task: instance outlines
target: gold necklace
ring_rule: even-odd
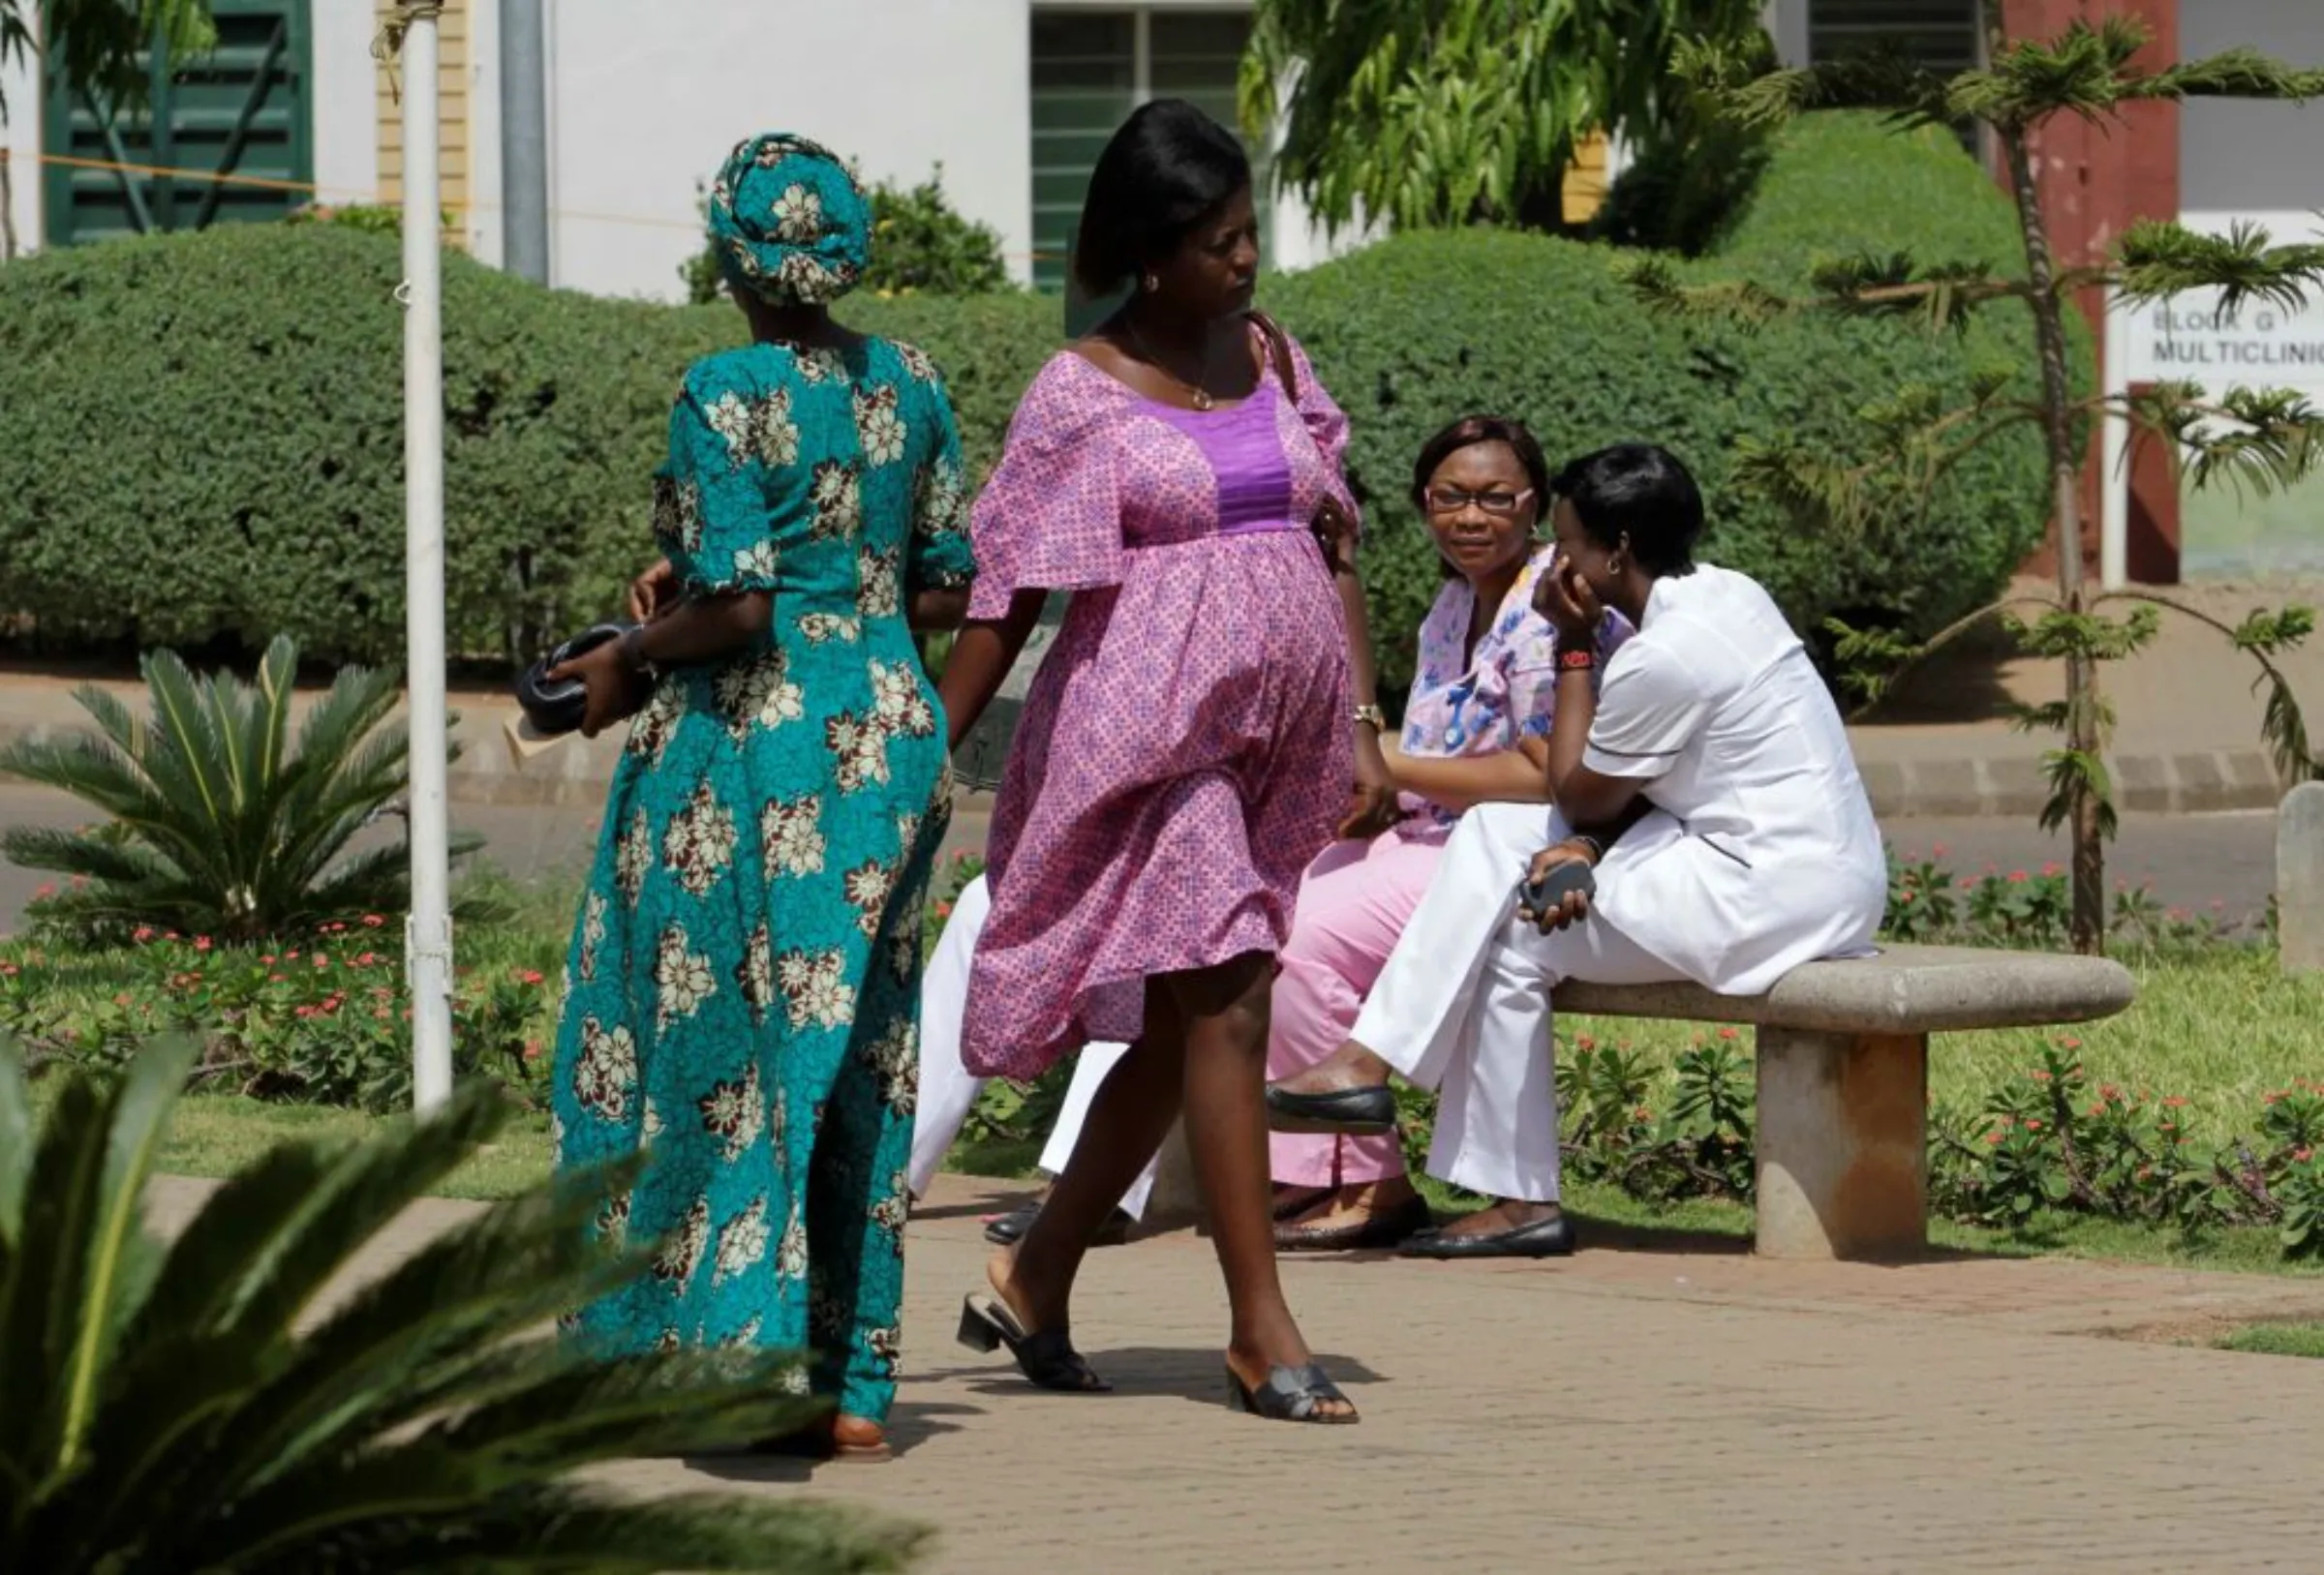
[[[1166,365],[1148,344],[1133,319],[1125,316],[1122,320],[1136,346],[1150,365],[1190,393],[1196,411],[1208,412],[1213,409],[1215,403],[1205,387],[1197,382],[1189,382]]]

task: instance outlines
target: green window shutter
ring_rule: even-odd
[[[1153,98],[1184,98],[1231,128],[1237,125],[1236,88],[1239,60],[1251,29],[1248,13],[1149,10],[1142,81],[1137,11],[1037,11],[1032,15],[1030,76],[1032,279],[1039,288],[1061,289],[1091,170],[1109,138],[1139,104]],[[1263,171],[1254,183],[1265,257],[1271,204]],[[1255,167],[1267,150],[1255,148]]]
[[[132,113],[117,114],[88,95],[69,95],[52,79],[46,96],[46,139],[52,152],[100,163],[236,175],[279,185],[246,185],[116,169],[50,166],[45,186],[46,242],[64,246],[130,234],[202,228],[212,224],[276,220],[312,199],[313,160],[309,89],[312,76],[310,0],[218,0],[213,9],[220,42],[207,56],[180,61],[172,72],[152,55],[148,105]]]
[[[1239,63],[1250,34],[1251,22],[1248,14],[1156,12],[1150,18],[1150,98],[1183,98],[1239,135],[1237,93]],[[1271,201],[1266,167],[1268,148],[1245,139],[1254,169],[1253,193],[1263,265],[1269,255]]]
[[[1809,43],[1811,59],[1820,61],[1884,46],[1899,51],[1923,67],[1948,74],[1972,68],[1978,59],[1977,0],[1809,0]]]
[[[1035,13],[1031,29],[1031,207],[1034,284],[1045,289],[1060,288],[1091,169],[1109,137],[1139,103],[1135,78],[1135,18],[1130,13]]]

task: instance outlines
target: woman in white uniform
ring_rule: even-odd
[[[1555,811],[1484,804],[1466,816],[1345,1047],[1307,1074],[1269,1088],[1273,1119],[1305,1130],[1384,1131],[1394,1119],[1388,1072],[1442,1091],[1429,1173],[1497,1200],[1488,1208],[1405,1244],[1410,1257],[1552,1257],[1572,1252],[1575,1232],[1561,1211],[1550,989],[1564,978],[1617,984],[1688,980],[1724,994],[1759,994],[1801,962],[1870,952],[1886,898],[1884,852],[1835,705],[1781,612],[1757,581],[1691,559],[1704,520],[1700,494],[1682,464],[1658,446],[1624,443],[1573,462],[1555,481],[1558,565],[1540,582],[1536,606],[1560,633],[1561,666],[1547,773]],[[1573,894],[1537,915],[1518,911],[1517,886],[1574,861],[1595,865],[1596,897]],[[1609,607],[1639,630],[1608,660],[1596,686],[1594,634]]]
[[[963,889],[922,976],[919,1085],[908,1183],[913,1198],[923,1197],[986,1083],[963,1065],[960,1045],[969,972],[991,902],[987,880],[981,873]],[[1092,1042],[1082,1050],[1055,1126],[1040,1160],[1040,1168],[1053,1177],[1061,1171],[1072,1153],[1091,1100],[1126,1045]],[[1150,1160],[1098,1237],[1098,1245],[1120,1242],[1145,1211],[1159,1162]],[[1039,1208],[1038,1200],[988,1224],[986,1237],[999,1245],[1013,1245],[1030,1225]]]

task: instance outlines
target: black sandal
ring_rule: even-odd
[[[1398,1119],[1394,1092],[1385,1084],[1310,1093],[1296,1092],[1277,1084],[1269,1084],[1264,1097],[1270,1131],[1281,1134],[1322,1136],[1384,1136],[1395,1131]]]
[[[1254,1391],[1229,1367],[1230,1407],[1264,1419],[1324,1425],[1352,1425],[1361,1419],[1352,1407],[1344,1412],[1326,1412],[1321,1408],[1330,1402],[1349,1405],[1346,1397],[1316,1363],[1297,1367],[1278,1365],[1271,1368],[1267,1382]]]
[[[1023,1240],[1041,1212],[1043,1201],[1037,1197],[1012,1212],[991,1221],[984,1228],[985,1239],[996,1246],[1013,1247]],[[1135,1221],[1117,1206],[1098,1228],[1089,1245],[1093,1247],[1126,1246]]]
[[[967,1348],[987,1354],[1005,1346],[1024,1377],[1039,1388],[1065,1393],[1106,1393],[1113,1389],[1073,1347],[1063,1324],[1027,1334],[1011,1309],[996,1296],[980,1298],[973,1294],[964,1298],[957,1339]]]

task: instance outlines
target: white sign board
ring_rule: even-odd
[[[2127,360],[2119,380],[2133,385],[2165,381],[2195,381],[2215,395],[2233,387],[2292,389],[2314,398],[2324,398],[2324,302],[2310,301],[2296,311],[2249,296],[2231,309],[2223,308],[2216,291],[2192,291],[2140,307],[2117,307],[2125,318]]]

